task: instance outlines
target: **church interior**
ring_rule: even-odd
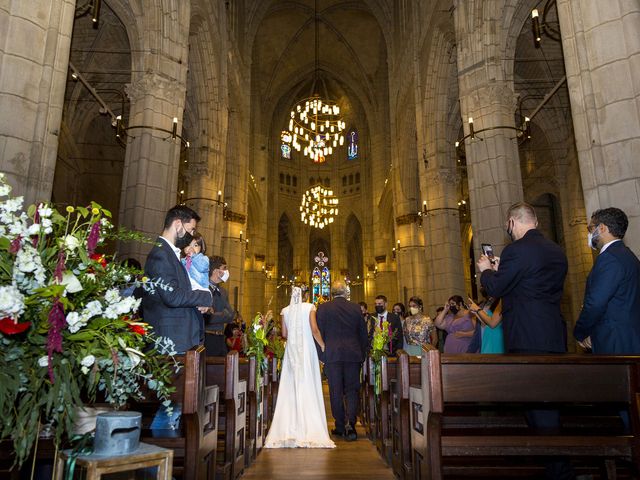
[[[596,257],[587,243],[587,226],[592,211],[613,206],[625,211],[630,221],[624,244],[640,255],[640,66],[640,2],[624,0],[94,0],[0,0],[0,169],[26,204],[48,201],[60,206],[96,203],[113,212],[113,223],[155,238],[161,230],[165,213],[176,203],[192,207],[201,217],[198,227],[210,254],[224,256],[231,276],[225,284],[231,303],[246,319],[268,309],[278,312],[289,303],[290,286],[306,283],[318,297],[326,294],[329,280],[342,279],[349,283],[352,301],[372,303],[383,293],[393,303],[419,296],[430,316],[452,296],[480,297],[476,264],[483,243],[492,244],[497,256],[509,242],[504,226],[509,206],[524,200],[535,207],[541,232],[564,249],[569,267],[562,303],[570,352],[579,351],[571,332],[581,309],[586,279]],[[118,244],[118,257],[145,261],[149,246],[145,244]]]
[[[310,284],[318,253],[324,253],[331,278],[348,278],[354,300],[371,302],[378,293],[405,304],[411,295],[421,296],[432,313],[453,294],[478,298],[475,263],[482,243],[492,243],[498,255],[507,241],[503,226],[508,205],[524,200],[535,206],[544,235],[561,245],[570,261],[562,311],[570,326],[577,316],[592,255],[585,241],[587,216],[596,209],[617,205],[631,218],[626,244],[640,252],[639,163],[632,154],[639,137],[637,4],[615,0],[603,10],[597,2],[519,0],[437,1],[190,1],[105,0],[94,17],[94,1],[44,0],[28,5],[10,1],[2,9],[5,25],[0,78],[2,169],[28,203],[46,199],[62,205],[95,201],[113,212],[115,223],[154,236],[160,231],[164,212],[179,202],[196,209],[209,252],[226,257],[231,275],[228,285],[234,305],[245,315],[288,303],[287,286],[294,282]],[[318,161],[290,143],[283,142],[295,106],[311,98],[325,99],[339,107],[340,142]],[[331,191],[339,203],[332,223],[322,229],[301,222],[301,198],[316,185]],[[144,260],[147,246],[125,247],[119,254]]]

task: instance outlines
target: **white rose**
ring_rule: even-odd
[[[92,318],[90,317],[101,315],[102,313],[102,306],[99,300],[94,300],[90,302],[85,306],[85,307],[83,315],[87,318]]]
[[[80,245],[80,240],[76,237],[72,235],[66,235],[63,240],[64,247],[69,251],[72,252],[77,249]]]
[[[89,367],[93,365],[95,361],[95,356],[91,355],[86,355],[81,361],[81,365],[82,365],[85,367]]]
[[[48,356],[43,356],[38,359],[38,365],[41,367],[48,367],[49,362],[48,361]]]

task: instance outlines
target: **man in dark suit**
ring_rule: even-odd
[[[378,295],[375,299],[375,309],[376,313],[375,317],[377,326],[381,327],[384,320],[388,321],[389,327],[389,335],[390,339],[387,348],[390,356],[396,356],[396,351],[402,348],[404,339],[402,322],[399,316],[392,312],[387,312],[387,298],[383,295]]]
[[[562,316],[560,307],[568,265],[566,256],[558,245],[544,237],[537,228],[537,218],[533,207],[525,203],[519,203],[512,206],[508,211],[507,232],[513,242],[505,247],[500,258],[496,258],[493,265],[489,258],[484,255],[478,260],[477,265],[481,273],[480,281],[489,296],[502,299],[502,321],[504,332],[505,352],[510,353],[566,353],[566,324]]]
[[[153,293],[145,292],[142,303],[145,319],[152,327],[156,335],[170,338],[175,344],[176,351],[182,353],[194,346],[202,343],[204,339],[204,331],[202,315],[197,308],[203,310],[212,304],[212,294],[206,290],[194,290],[186,270],[180,261],[181,249],[190,244],[200,218],[192,209],[178,204],[167,212],[162,233],[148,255],[145,265],[145,275],[151,279],[157,279],[171,288],[156,287]]]
[[[480,282],[489,296],[502,299],[502,318],[505,353],[566,353],[566,325],[560,310],[564,282],[568,267],[567,257],[558,245],[544,237],[537,227],[537,219],[534,208],[526,203],[517,203],[509,208],[506,229],[512,243],[505,247],[500,258],[496,257],[493,261],[483,254],[476,264],[481,274]],[[541,409],[526,411],[527,422],[534,428],[556,430],[560,425],[559,410]],[[572,468],[567,458],[545,462],[545,479],[570,479],[575,477]]]
[[[347,300],[349,293],[348,287],[342,281],[335,281],[332,286],[332,292],[333,300],[319,305],[317,312],[317,324],[325,343],[324,362],[324,371],[328,380],[331,409],[336,424],[331,434],[342,435],[348,441],[353,441],[357,439],[357,433],[355,427],[359,401],[360,377],[360,370],[368,350],[368,341],[366,325],[363,321],[359,305]]]
[[[628,226],[627,215],[621,210],[614,207],[595,211],[587,228],[589,232],[588,243],[594,250],[599,250],[599,254],[587,280],[582,310],[574,330],[575,337],[583,347],[591,347],[594,354],[624,354],[633,355],[640,354],[640,262],[636,256],[622,241]]]
[[[224,326],[233,322],[235,318],[235,312],[229,302],[228,293],[220,284],[229,280],[229,274],[226,260],[221,256],[211,256],[209,264],[209,287],[213,297],[213,304],[209,313],[205,315],[205,324],[206,338],[205,343],[207,355],[216,356],[225,356],[228,351],[225,341]]]

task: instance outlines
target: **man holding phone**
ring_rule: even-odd
[[[558,245],[544,237],[537,228],[537,217],[532,206],[525,203],[517,203],[509,209],[507,223],[507,233],[514,242],[504,248],[501,258],[495,257],[493,266],[487,254],[478,259],[477,266],[481,273],[481,284],[489,295],[495,298],[502,298],[503,304],[502,318],[504,331],[505,352],[510,353],[566,353],[566,325],[560,310],[564,282],[568,266],[566,255]]]

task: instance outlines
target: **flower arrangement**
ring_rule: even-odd
[[[147,324],[135,317],[141,300],[123,294],[125,287],[171,288],[159,281],[138,280],[142,272],[114,262],[113,258],[97,251],[110,240],[142,240],[142,235],[122,230],[116,232],[109,220],[112,214],[94,202],[88,207],[68,207],[60,213],[48,203],[30,207],[24,213],[22,197],[12,198],[4,174],[0,175],[0,386],[1,439],[12,439],[17,464],[21,465],[29,454],[38,437],[41,426],[47,424],[54,429],[56,447],[71,431],[75,412],[86,402],[94,402],[98,395],[115,407],[122,407],[131,399],[142,399],[145,388],[153,391],[166,406],[170,403],[170,379],[178,365],[163,356],[175,354],[171,340],[155,337]]]
[[[390,330],[388,320],[383,320],[382,325],[376,324],[374,330],[370,355],[373,360],[373,366],[375,381],[374,391],[377,396],[381,390],[381,370],[380,365],[382,357],[389,355],[388,346],[390,339]]]
[[[246,329],[246,341],[247,345],[246,352],[247,356],[255,356],[258,369],[258,374],[256,377],[257,386],[260,385],[262,375],[266,372],[268,366],[267,361],[267,356],[265,349],[269,342],[269,334],[273,326],[273,313],[269,309],[265,315],[258,312]]]

